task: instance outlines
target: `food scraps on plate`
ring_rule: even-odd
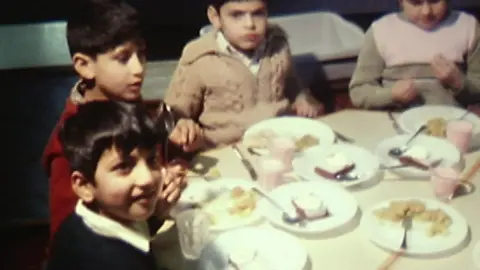
[[[428,236],[432,237],[448,233],[448,229],[452,223],[450,216],[440,209],[427,209],[425,203],[419,200],[407,200],[403,201],[399,200],[390,202],[389,206],[375,210],[374,213],[377,219],[384,221],[388,221],[396,223],[402,221],[405,217],[410,216],[413,220],[418,222],[429,223],[430,225],[426,232]]]

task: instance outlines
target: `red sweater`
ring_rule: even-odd
[[[78,198],[73,191],[70,179],[71,172],[69,163],[63,152],[62,146],[58,137],[60,128],[65,120],[72,115],[76,114],[78,106],[72,102],[70,98],[68,98],[63,112],[51,135],[42,157],[42,164],[50,180],[49,191],[50,226],[50,237],[52,237],[60,225],[69,214],[73,212]]]

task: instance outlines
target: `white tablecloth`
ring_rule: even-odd
[[[386,259],[391,254],[375,246],[369,241],[359,225],[355,230],[331,239],[299,239],[310,255],[311,265],[311,270],[364,270],[377,269]],[[454,199],[450,204],[464,215],[471,229],[471,239],[466,247],[461,251],[448,257],[438,259],[400,258],[391,269],[396,270],[472,270],[476,269],[473,262],[473,247],[480,239],[480,190],[472,194]],[[355,140],[357,144],[372,151],[380,140],[395,135],[395,131],[386,113],[378,112],[350,110],[347,110],[328,115],[320,119],[338,132]],[[419,196],[427,198],[434,198],[430,184],[426,181],[402,179],[395,175],[387,172],[383,181],[370,188],[357,191],[352,191],[359,204],[361,209],[366,209],[381,201],[394,197],[411,196]],[[211,150],[203,155],[219,160],[216,166],[224,177],[249,177],[248,173],[244,168],[238,158],[230,148]],[[178,247],[176,243],[176,231],[170,222],[159,235],[155,242],[158,246],[157,253],[161,254],[164,262],[170,266],[179,265],[180,256]],[[480,155],[480,151],[465,156],[467,169]],[[480,185],[480,173],[472,180],[475,185]]]

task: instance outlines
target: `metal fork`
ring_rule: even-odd
[[[167,103],[162,103],[160,109],[160,114],[159,112],[158,118],[162,117],[164,126],[167,132],[167,137],[164,146],[164,158],[167,163],[169,159],[168,157],[169,139],[170,135],[174,129],[175,125],[175,118],[172,112],[171,107],[166,104]]]

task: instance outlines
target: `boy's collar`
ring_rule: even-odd
[[[148,237],[148,228],[145,228],[146,224],[141,224],[141,222],[136,222],[133,226],[133,228],[127,227],[115,221],[100,215],[87,208],[81,200],[79,200],[76,205],[75,212],[83,221],[87,227],[88,227],[95,233],[107,237],[121,240],[146,253],[150,252],[150,237]]]
[[[85,103],[84,92],[85,94],[85,84],[83,80],[80,80],[76,82],[71,91],[70,96],[72,103],[77,104],[81,104]]]

